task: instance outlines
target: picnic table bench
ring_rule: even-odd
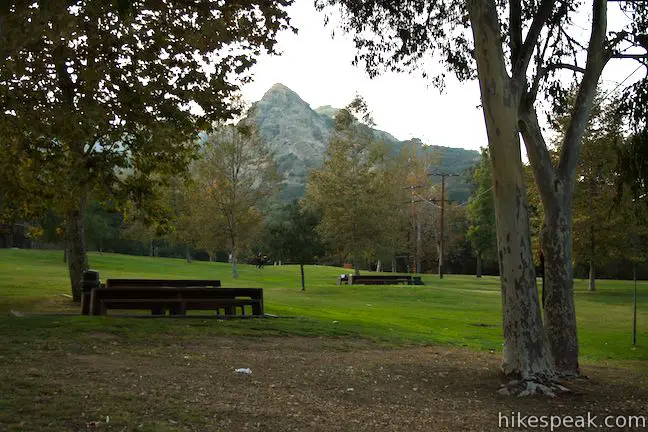
[[[108,279],[105,285],[98,284],[98,274],[94,271],[84,275],[84,298],[82,304],[82,314],[91,315],[103,315],[112,309],[150,310],[152,315],[164,316],[168,310],[170,315],[183,316],[190,310],[208,310],[215,311],[217,315],[231,316],[263,316],[263,290],[259,288],[221,288],[219,280],[182,280],[160,279]],[[246,308],[250,309],[246,315]]]
[[[423,283],[420,276],[403,275],[390,275],[374,274],[364,275],[344,274],[340,276],[339,285],[344,284],[355,285],[359,284],[372,285],[393,285],[397,284],[418,285],[422,285]]]

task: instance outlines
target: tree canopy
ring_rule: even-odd
[[[389,182],[390,174],[387,166],[388,150],[375,141],[372,131],[355,117],[353,113],[358,113],[367,121],[369,117],[364,101],[358,97],[353,102],[336,114],[334,130],[330,137],[324,165],[321,169],[312,172],[307,185],[306,196],[308,202],[322,211],[322,219],[318,228],[324,239],[346,257],[352,260],[357,269],[358,260],[375,256],[377,249],[389,244],[391,237],[389,233],[391,210],[394,201],[390,199],[393,182]]]
[[[468,210],[469,226],[467,235],[477,256],[478,263],[477,272],[477,277],[481,277],[481,265],[483,259],[493,259],[496,254],[495,211],[494,206],[492,188],[492,179],[490,159],[487,149],[482,149],[480,160],[473,173],[473,181],[475,186],[475,190],[468,203]]]
[[[65,217],[70,276],[74,299],[80,299],[80,275],[88,267],[83,234],[83,213],[89,194],[120,200],[128,198],[137,203],[144,201],[153,189],[172,175],[184,170],[197,151],[194,140],[201,129],[209,129],[213,122],[231,118],[240,108],[236,98],[239,85],[249,79],[247,72],[262,51],[274,53],[277,32],[291,27],[285,9],[292,0],[260,1],[215,1],[189,2],[181,0],[100,0],[89,2],[74,0],[36,0],[28,2],[13,0],[0,3],[0,138],[3,150],[0,154],[0,166],[13,166],[12,191],[19,190],[23,204],[45,201]],[[5,204],[17,195],[2,191],[0,210],[11,210],[15,218],[20,215],[15,206]]]

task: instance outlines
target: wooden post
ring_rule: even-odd
[[[637,263],[633,262],[633,278],[634,282],[633,301],[633,343],[632,341],[633,346],[636,345],[637,339],[637,291],[636,268],[636,264]]]
[[[439,264],[438,268],[439,278],[443,280],[444,271],[443,267],[444,247],[444,220],[445,186],[445,179],[446,175],[442,175],[441,200],[441,209],[440,232],[440,245]]]

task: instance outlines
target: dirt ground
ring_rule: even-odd
[[[41,356],[26,358],[20,368],[13,368],[9,376],[1,377],[11,382],[9,397],[33,400],[15,412],[0,419],[0,430],[237,431],[481,431],[507,430],[501,416],[524,415],[607,415],[648,415],[648,393],[645,376],[631,369],[601,366],[583,368],[589,379],[566,383],[574,392],[552,399],[540,396],[524,398],[502,396],[496,393],[500,383],[498,355],[441,347],[383,347],[367,341],[342,339],[281,337],[217,338],[187,341],[171,341],[167,344],[134,345],[111,334],[95,333],[94,346],[76,353],[44,348]],[[648,430],[641,428],[571,428],[566,430]],[[252,374],[236,373],[236,368],[250,368]],[[508,430],[526,430],[510,424]]]

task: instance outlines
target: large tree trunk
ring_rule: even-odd
[[[478,253],[477,256],[476,278],[481,278],[482,276],[482,260],[481,253]]]
[[[478,74],[492,165],[497,227],[497,236],[503,316],[504,346],[502,370],[507,376],[536,381],[552,381],[555,377],[553,363],[543,329],[532,255],[527,207],[526,188],[523,177],[518,126],[518,98],[506,70],[499,31],[500,27],[494,2],[468,0],[474,40]]]
[[[572,243],[572,221],[570,205],[561,205],[551,209],[545,208],[545,226],[541,235],[542,247],[545,259],[545,302],[544,307],[545,325],[556,367],[556,371],[563,376],[579,375],[578,352],[578,345],[574,299],[573,294]]]
[[[520,114],[522,128],[529,158],[542,200],[545,213],[545,226],[541,239],[545,256],[545,325],[550,342],[556,369],[562,376],[579,376],[577,329],[573,295],[573,278],[571,258],[572,250],[572,229],[571,208],[576,169],[583,136],[587,127],[602,70],[610,57],[610,51],[606,50],[607,0],[593,0],[592,5],[592,29],[588,46],[587,60],[560,151],[559,165],[554,168],[550,158],[533,108],[525,105]]]
[[[88,269],[88,262],[85,243],[84,232],[84,213],[86,201],[85,197],[79,199],[77,208],[69,211],[66,216],[66,241],[67,261],[71,285],[73,301],[77,302],[81,302],[83,273]]]

